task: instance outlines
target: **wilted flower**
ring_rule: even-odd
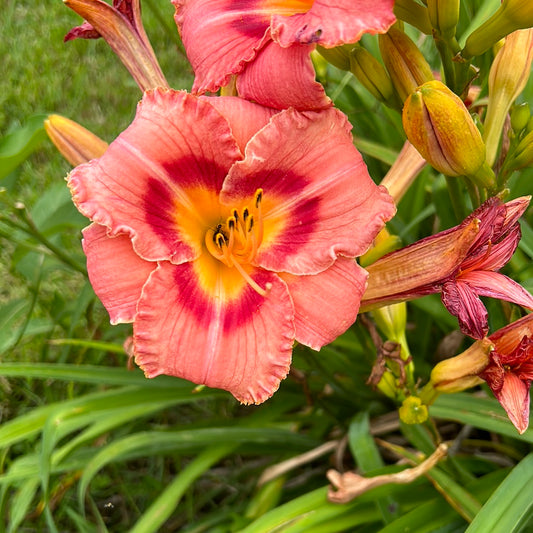
[[[529,422],[530,398],[530,388],[533,377],[533,314],[530,314],[489,336],[490,341],[494,343],[494,349],[490,355],[490,361],[487,367],[480,373],[480,377],[485,380],[517,429],[521,434],[528,428]]]
[[[103,37],[126,67],[139,86],[143,90],[158,87],[169,87],[161,70],[145,31],[142,23],[140,7],[140,0],[113,0],[113,8],[102,0],[64,0],[66,5],[86,20],[81,26],[74,28],[66,35],[64,40],[68,41],[77,38],[94,38]]]
[[[237,75],[237,89],[240,96],[275,108],[318,109],[332,105],[321,85],[317,83],[309,55],[317,44],[327,48],[355,42],[366,32],[374,33],[386,31],[395,20],[392,10],[393,0],[377,0],[371,4],[363,0],[344,0],[333,3],[309,0],[289,0],[285,1],[249,0],[238,2],[227,0],[212,2],[208,0],[172,0],[177,9],[175,18],[189,59],[195,73],[193,93],[213,92],[226,85],[232,75]]]
[[[75,168],[68,179],[77,208],[94,222],[83,231],[90,281],[111,316],[112,323],[133,322],[135,360],[150,378],[163,373],[228,390],[243,403],[259,403],[271,396],[288,372],[294,339],[317,350],[343,332],[355,321],[367,274],[353,259],[364,252],[396,208],[386,191],[373,183],[353,143],[345,116],[337,110],[300,113],[291,109],[276,114],[271,110],[234,97],[197,98],[181,91],[157,90],[146,92],[133,123],[112,143],[101,158]]]
[[[474,338],[482,339],[488,331],[487,312],[479,296],[487,296],[512,302],[533,310],[533,297],[515,281],[498,272],[510,259],[519,242],[521,234],[518,220],[528,205],[530,197],[522,197],[503,204],[499,198],[489,199],[458,226],[421,240],[411,245],[388,254],[366,268],[369,273],[368,285],[361,306],[364,310],[398,301],[403,301],[438,292],[442,292],[442,300],[449,312],[458,318],[461,331]]]
[[[481,135],[461,99],[440,81],[435,80],[425,83],[416,89],[405,101],[402,117],[404,129],[408,139],[426,160],[440,172],[448,176],[467,176],[479,180],[487,187],[492,187],[495,177],[485,161],[486,151]]]

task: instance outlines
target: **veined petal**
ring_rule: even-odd
[[[107,236],[107,228],[94,223],[83,230],[83,248],[87,258],[87,266],[89,278],[95,292],[109,313],[111,324],[133,322],[136,312],[136,307],[143,287],[152,272],[157,267],[156,263],[146,261],[142,259],[134,252],[130,238],[125,235],[120,235],[113,237]]]
[[[473,270],[460,276],[460,280],[467,282],[477,294],[507,301],[520,305],[528,309],[533,309],[533,296],[518,283],[504,275],[500,273],[480,270]]]
[[[296,337],[297,341],[316,350],[329,343],[347,330],[356,320],[360,301],[366,285],[367,272],[352,259],[340,257],[329,268],[317,275],[305,276],[296,276],[284,273],[278,274],[286,282],[294,304],[295,314]]]
[[[236,141],[244,158],[245,147],[249,140],[263,127],[267,124],[272,116],[278,112],[277,110],[254,103],[238,97],[216,97],[202,96],[201,99],[205,99],[211,105],[217,109],[220,113],[228,122],[230,126],[232,134]]]
[[[527,315],[497,331],[489,336],[490,340],[497,345],[498,352],[501,354],[509,354],[513,352],[520,343],[523,337],[533,337],[533,313]]]
[[[458,280],[455,280],[444,283],[441,296],[443,303],[450,313],[458,318],[460,328],[463,333],[477,339],[482,339],[486,334],[488,330],[488,314],[486,308],[479,298],[476,290],[471,287],[469,283]]]
[[[494,392],[496,397],[507,413],[509,418],[520,434],[524,433],[528,427],[529,423],[530,395],[529,391],[530,383],[525,383],[517,376],[512,372],[505,372],[503,386],[499,392]]]
[[[227,84],[231,75],[240,73],[247,63],[253,60],[257,52],[270,38],[270,14],[263,9],[252,9],[257,2],[245,1],[236,2],[232,0],[172,0],[176,10],[175,19],[190,62],[196,75],[192,89],[194,93],[214,92]]]
[[[363,299],[362,306],[368,311],[380,302],[386,302],[403,301],[439,291],[441,282],[457,270],[468,253],[479,230],[479,223],[478,219],[471,219],[467,225],[462,225],[421,240],[411,245],[386,255],[374,263],[365,267],[369,273],[368,286]]]
[[[361,156],[353,146],[346,117],[336,109],[302,113],[289,109],[274,116],[269,124],[250,140],[247,146],[245,160],[235,164],[229,173],[220,196],[221,202],[230,205],[244,206],[249,202],[258,188],[263,190],[262,210],[264,236],[254,264],[272,271],[296,274],[315,274],[324,270],[334,262],[338,255],[353,257],[363,254],[384,224],[395,212],[394,203],[384,188],[377,187],[369,176]]]
[[[217,218],[218,193],[229,168],[241,155],[227,121],[208,103],[183,92],[160,89],[146,92],[133,122],[109,147],[102,157],[73,170],[68,179],[75,203],[81,212],[95,222],[108,227],[113,235],[124,233],[131,237],[135,251],[143,258],[149,260],[169,259],[177,263],[197,258],[202,248],[205,228]]]
[[[275,43],[270,42],[260,51],[254,61],[248,64],[237,78],[237,90],[240,96],[267,106],[279,109],[284,109],[290,107],[301,110],[311,109],[316,110],[327,108],[332,105],[331,100],[327,97],[322,85],[315,80],[315,72],[309,55],[315,47],[297,44],[284,49]]]
[[[261,296],[233,271],[205,253],[199,260],[176,266],[164,261],[149,279],[139,303],[134,328],[134,341],[136,360],[148,377],[165,374],[181,377],[196,383],[227,390],[243,403],[261,403],[273,394],[289,370],[294,334],[293,305],[285,283],[275,274],[258,270],[251,272],[252,279],[261,286],[270,288],[266,297]]]
[[[272,22],[272,37],[282,46],[286,47],[294,43],[308,44],[317,43],[328,48],[333,47],[346,43],[353,43],[359,40],[363,33],[384,33],[396,20],[392,10],[393,6],[393,0],[339,0],[332,2],[325,0],[314,0],[312,7],[307,13],[295,14],[289,17],[278,15],[274,16]]]

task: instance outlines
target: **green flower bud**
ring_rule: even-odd
[[[459,20],[460,4],[460,0],[427,0],[427,7],[431,23],[433,27],[440,35],[445,40],[449,40],[455,37],[456,26]]]
[[[402,117],[404,129],[409,140],[424,158],[437,170],[448,176],[465,176],[481,179],[485,187],[492,187],[494,176],[486,166],[485,159],[485,147],[482,138],[462,100],[440,81],[430,81],[417,88],[405,102]]]
[[[395,99],[394,88],[385,68],[373,55],[364,48],[357,44],[352,48],[349,58],[350,65],[349,69],[363,86],[378,100],[392,107],[398,108],[400,104]]]
[[[419,86],[426,82],[434,79],[430,66],[414,42],[403,32],[392,26],[386,34],[380,34],[378,38],[380,51],[384,62],[393,84],[402,102]]]
[[[516,105],[512,108],[510,116],[511,118],[511,124],[513,131],[517,134],[519,133],[527,127],[530,116],[530,109],[529,104],[526,102],[521,104]]]
[[[316,49],[319,53],[325,60],[341,70],[350,71],[350,52],[354,45],[352,44],[347,45],[340,46],[333,48],[325,48],[318,45]]]
[[[506,169],[511,170],[515,170],[533,165],[533,130],[526,135],[521,140],[513,153],[509,162],[505,164]]]

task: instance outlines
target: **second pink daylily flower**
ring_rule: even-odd
[[[335,2],[319,0],[172,0],[177,9],[175,18],[189,59],[195,72],[193,92],[201,94],[207,91],[213,92],[226,85],[232,75],[238,75],[237,88],[239,95],[265,105],[280,109],[291,106],[297,109],[319,109],[332,105],[321,85],[316,82],[310,55],[316,44],[329,48],[358,41],[364,33],[383,33],[394,23],[393,0],[342,0]]]
[[[529,204],[530,197],[522,197],[506,203],[497,198],[489,199],[458,226],[429,237],[389,254],[367,267],[370,279],[361,305],[364,310],[396,301],[404,301],[440,291],[443,303],[450,312],[458,318],[461,331],[477,340],[483,338],[488,330],[488,319],[486,309],[479,296],[487,296],[512,302],[533,310],[533,297],[515,281],[498,272],[510,259],[518,244],[521,235],[518,220]]]
[[[77,208],[94,222],[83,233],[90,281],[114,323],[133,322],[135,360],[149,377],[164,374],[178,376],[200,384],[226,389],[243,403],[260,403],[272,395],[288,372],[294,339],[317,350],[340,334],[355,321],[367,274],[353,259],[365,252],[378,232],[396,210],[385,188],[374,185],[352,141],[346,116],[334,109],[302,113],[290,109],[279,113],[235,97],[195,97],[183,92],[160,89],[146,92],[132,124],[108,147],[102,157],[75,168],[67,179]]]

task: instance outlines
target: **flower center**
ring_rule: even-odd
[[[266,295],[267,291],[259,286],[250,276],[243,266],[251,263],[256,255],[263,238],[263,222],[261,208],[263,189],[256,190],[252,207],[246,206],[241,211],[234,209],[224,223],[219,223],[214,229],[210,228],[205,235],[205,245],[212,256],[230,268],[236,268],[253,289],[262,295]]]

